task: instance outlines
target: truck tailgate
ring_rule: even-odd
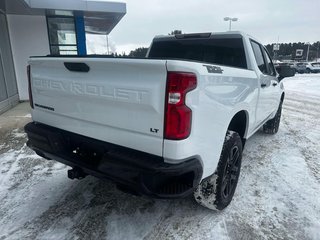
[[[157,155],[162,156],[166,79],[167,73],[165,60],[120,59],[106,58],[79,58],[43,57],[30,59],[31,73],[31,84],[34,106],[32,116],[34,121],[97,139]],[[90,69],[85,69],[87,65]]]

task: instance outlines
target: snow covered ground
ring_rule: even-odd
[[[25,120],[5,129],[2,118],[0,130],[0,239],[219,239],[320,239],[320,83],[320,74],[304,74],[284,80],[287,93],[284,104],[282,121],[278,134],[271,136],[259,132],[248,140],[244,153],[242,171],[234,199],[230,206],[222,212],[213,212],[198,205],[191,198],[176,200],[156,200],[145,197],[132,196],[118,191],[113,184],[90,177],[80,181],[68,179],[66,175],[67,167],[57,162],[43,160],[25,146],[26,137],[22,129]]]

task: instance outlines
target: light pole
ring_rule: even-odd
[[[308,46],[307,52],[306,61],[308,62],[309,53],[310,43],[311,42],[307,42]]]
[[[317,53],[317,58],[316,62],[318,62],[319,56],[319,46],[320,42],[318,42]]]
[[[107,55],[111,54],[110,53],[109,50],[109,41],[108,34],[106,34],[107,50]]]
[[[231,31],[231,22],[234,21],[234,22],[238,20],[238,18],[225,17],[224,20],[225,21],[229,21],[229,31]]]

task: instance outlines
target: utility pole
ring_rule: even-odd
[[[277,43],[275,44],[273,44],[273,52],[274,54],[273,59],[276,60],[277,60],[277,50],[278,52],[280,48],[279,41],[279,37],[278,35]]]
[[[108,34],[106,35],[107,47],[107,55],[109,55],[109,45]]]
[[[309,53],[310,43],[311,42],[307,42],[308,46],[307,52],[306,61],[308,62]]]
[[[316,62],[318,62],[319,56],[319,46],[320,42],[318,42],[317,51],[317,57]]]

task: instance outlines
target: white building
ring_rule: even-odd
[[[28,100],[28,85],[26,69],[28,58],[32,56],[59,55],[71,54],[78,55],[86,55],[86,34],[109,34],[126,13],[126,4],[119,2],[111,2],[103,0],[0,0],[0,113],[5,111],[16,104],[20,101]]]

